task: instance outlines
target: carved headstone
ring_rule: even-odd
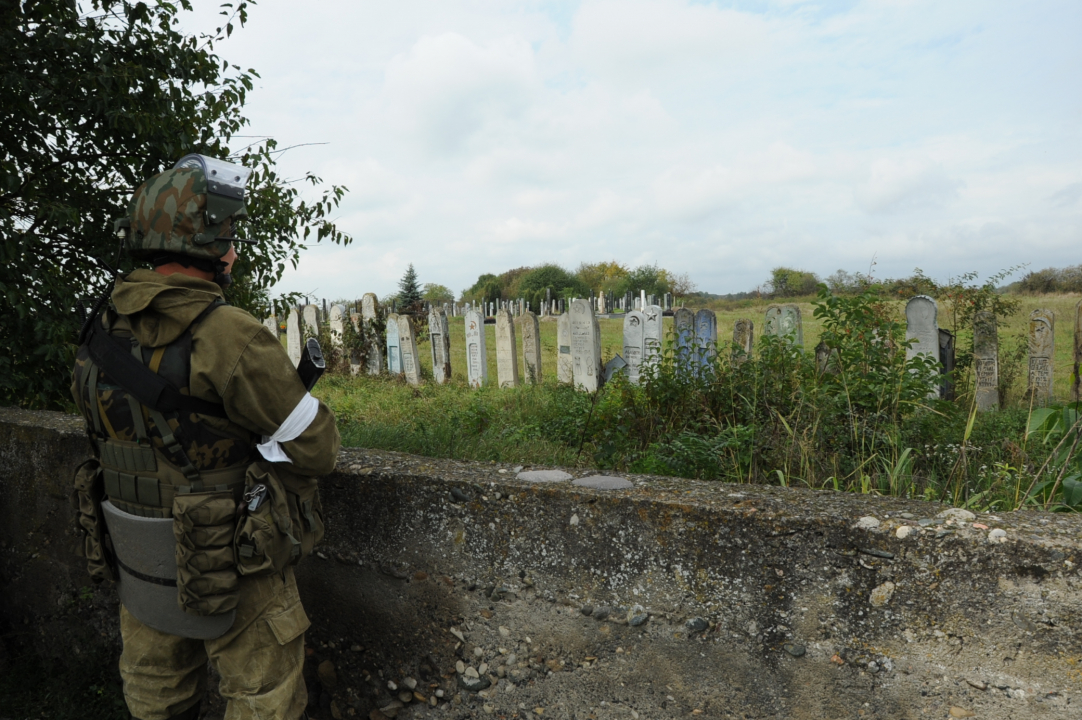
[[[412,317],[405,314],[401,314],[396,317],[399,331],[399,344],[401,352],[401,359],[402,371],[410,385],[420,385],[420,366],[415,333]]]
[[[532,384],[540,384],[543,379],[539,319],[532,311],[527,311],[521,319],[524,374],[525,381]]]
[[[573,375],[575,387],[594,393],[600,386],[601,367],[599,328],[589,300],[579,299],[572,302],[570,315]]]
[[[767,309],[765,315],[764,334],[786,339],[797,348],[803,349],[802,318],[800,308],[794,304],[785,304],[783,305],[770,305]]]
[[[754,335],[754,325],[752,320],[746,319],[737,319],[734,324],[733,343],[733,352],[732,361],[735,365],[741,363],[751,357],[753,349]]]
[[[955,367],[955,335],[949,331],[939,328],[939,339],[941,370],[940,398],[947,400],[955,400],[955,390],[953,374]]]
[[[1044,309],[1038,309],[1031,312],[1029,330],[1029,348],[1028,389],[1034,405],[1044,405],[1052,401],[1053,393],[1054,326],[1054,312]]]
[[[644,319],[643,359],[642,364],[655,364],[659,361],[664,339],[664,317],[661,308],[657,306],[647,306],[642,312]]]
[[[319,308],[313,304],[308,304],[303,309],[303,318],[304,324],[303,335],[306,340],[309,336],[318,338],[320,330],[319,317]]]
[[[276,316],[272,315],[265,319],[263,323],[275,338],[280,338],[280,330]]]
[[[908,360],[922,354],[929,356],[934,359],[938,366],[940,361],[939,340],[937,317],[937,306],[935,300],[927,296],[919,295],[912,298],[907,302],[905,311],[907,324],[906,333],[906,340],[916,340],[907,349],[906,356]],[[930,389],[928,397],[934,398],[939,396],[939,390],[937,386]]]
[[[366,371],[368,375],[378,375],[383,369],[383,347],[374,329],[379,321],[379,303],[374,293],[367,293],[362,297],[361,308],[361,320],[365,325],[367,348]]]
[[[518,367],[514,320],[509,309],[505,308],[498,311],[496,317],[496,334],[497,374],[499,388],[515,387],[521,384]]]
[[[482,313],[472,308],[465,313],[465,331],[467,375],[468,382],[471,387],[478,388],[484,386],[487,381],[487,354],[485,338],[484,317]]]
[[[557,378],[559,383],[573,383],[573,378],[572,338],[571,333],[570,314],[562,313],[557,318]]]
[[[623,357],[628,367],[628,375],[631,383],[638,384],[640,379],[640,372],[645,350],[645,339],[644,328],[645,318],[643,313],[638,311],[632,311],[625,314],[623,325]]]
[[[302,353],[303,335],[300,323],[300,318],[299,313],[296,307],[291,307],[287,319],[287,353],[291,361],[295,367],[299,365]]]
[[[361,358],[361,354],[359,350],[355,348],[351,348],[349,358],[351,375],[357,375],[362,371]],[[350,319],[354,332],[359,335],[362,331],[362,321],[360,313],[350,313]]]
[[[695,340],[694,315],[689,309],[679,308],[673,313],[674,349],[675,357],[679,366],[684,369],[689,369],[694,350]]]
[[[450,380],[451,374],[450,348],[447,316],[445,310],[433,308],[429,315],[429,330],[430,344],[433,372],[433,376],[437,383],[442,384]]]
[[[389,373],[394,374],[399,374],[403,373],[402,354],[400,340],[400,327],[398,321],[399,317],[397,313],[390,313],[386,319],[387,368]]]
[[[335,304],[330,307],[328,324],[332,347],[341,348],[343,344],[345,309],[343,305]]]
[[[711,310],[702,309],[695,313],[694,321],[695,341],[696,350],[695,361],[700,368],[707,367],[711,365],[716,354],[717,338],[717,322],[715,313]]]
[[[999,408],[998,354],[998,338],[996,317],[990,312],[977,312],[974,318],[974,366],[976,401],[976,406],[979,411],[995,410]]]

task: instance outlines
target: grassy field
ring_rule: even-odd
[[[1020,311],[1014,317],[998,322],[1001,348],[1017,342],[1027,332],[1029,315],[1035,308],[1051,309],[1056,315],[1054,378],[1056,399],[1069,399],[1073,361],[1073,332],[1075,309],[1080,297],[1067,294],[1041,297],[1022,297]],[[762,331],[765,310],[772,302],[762,301],[740,301],[731,303],[716,303],[714,307],[718,322],[719,342],[730,340],[736,319],[746,318],[754,321],[757,338]],[[463,317],[449,318],[453,377],[465,384],[465,334]],[[556,366],[556,323],[554,318],[541,321],[542,373],[544,378],[555,380]],[[599,323],[601,330],[602,359],[607,361],[622,350],[622,319],[600,319]],[[813,305],[810,298],[795,303],[801,308],[805,349],[811,351],[819,341],[822,325],[813,315]],[[496,386],[496,360],[495,325],[485,325],[489,372],[488,385]],[[432,377],[431,351],[427,341],[421,341],[418,348],[426,378]],[[890,303],[899,320],[904,320],[904,302],[899,301]],[[517,331],[519,371],[525,378],[521,353],[521,332]],[[940,327],[951,329],[951,322],[941,307],[939,321]],[[666,333],[671,330],[672,318],[665,318]],[[1013,395],[1020,396],[1023,388],[1018,387]],[[1024,375],[1019,384],[1024,384]]]

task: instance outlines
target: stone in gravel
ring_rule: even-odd
[[[353,644],[350,649],[354,652],[359,652],[363,650],[362,646],[358,644]]]
[[[940,539],[948,535],[954,534],[954,530],[950,529],[941,529],[936,532],[935,537],[936,539]]]
[[[987,684],[977,679],[967,678],[965,680],[967,684],[976,689],[981,690],[987,690]]]
[[[491,686],[491,681],[486,677],[481,677],[471,678],[464,675],[458,675],[458,684],[463,689],[470,692],[478,692],[486,689]]]
[[[489,667],[487,663],[482,662],[478,668],[478,672],[479,676],[485,675],[488,671]]]
[[[403,690],[398,693],[398,699],[404,704],[409,703],[413,698],[413,693],[407,690]]]
[[[1007,534],[1005,530],[997,528],[990,531],[988,537],[989,543],[998,544],[1007,542]]]
[[[859,518],[855,525],[855,528],[860,529],[872,529],[876,528],[880,525],[880,521],[877,518],[869,516],[865,516],[860,518]]]
[[[580,612],[585,616],[590,616],[594,611],[594,607],[591,605],[585,605],[580,608]]]
[[[369,720],[388,720],[389,716],[386,715],[377,709],[378,710],[372,710],[369,714]]]
[[[598,620],[604,620],[608,618],[611,613],[611,608],[602,606],[596,608],[593,612],[593,617]]]
[[[533,470],[518,473],[516,477],[519,480],[530,482],[544,483],[553,482],[562,482],[572,480],[573,476],[563,471],[557,470]]]
[[[416,689],[417,685],[418,684],[416,680],[410,677],[404,679],[402,684],[411,691]]]
[[[900,514],[900,517],[904,519],[915,519],[916,516],[913,514],[908,512],[904,512]]]
[[[1033,633],[1037,632],[1038,628],[1036,624],[1021,613],[1016,611],[1012,613],[1012,619],[1015,625],[1027,632]]]
[[[950,709],[949,714],[951,718],[963,718],[974,717],[975,713],[973,711],[957,706],[952,706]]]
[[[936,520],[928,518],[924,518],[919,520],[918,521],[918,525],[922,527],[927,527],[938,523]]]
[[[461,642],[465,642],[464,635],[456,628],[451,627],[448,631],[454,636]]]
[[[870,596],[870,604],[874,607],[882,607],[890,601],[894,593],[896,585],[893,582],[887,581],[873,589]]]
[[[481,676],[476,669],[471,666],[465,668],[464,676],[468,678],[475,679]]]
[[[574,480],[572,483],[574,486],[605,490],[626,489],[634,487],[631,482],[623,478],[618,477],[597,475]]]
[[[705,631],[709,626],[709,622],[699,616],[688,620],[685,625],[689,632],[696,633]]]
[[[783,647],[787,653],[794,657],[801,657],[805,655],[806,649],[804,645],[797,643],[786,643]]]
[[[393,681],[392,680],[388,680],[387,685],[388,689],[393,692],[397,690],[398,688],[397,684]]]
[[[460,660],[456,662],[456,671],[458,674],[462,674],[466,671],[466,667],[463,661]]]
[[[392,700],[391,702],[378,709],[382,714],[390,718],[396,717],[399,711],[405,705],[397,700]]]
[[[645,623],[648,619],[649,615],[645,609],[640,605],[634,605],[627,611],[627,617],[628,625],[632,627],[636,627]]]
[[[937,514],[936,517],[948,520],[952,519],[967,522],[971,522],[976,519],[976,515],[972,512],[968,510],[960,508],[950,508]]]
[[[510,629],[505,626],[499,626],[498,630],[500,635],[503,637],[510,637]]]
[[[907,525],[897,528],[896,533],[895,532],[897,538],[901,539],[905,539],[914,533],[917,532],[917,528]]]
[[[317,670],[317,674],[323,687],[329,690],[335,689],[337,685],[337,678],[334,663],[328,659],[319,664]]]
[[[450,492],[453,502],[468,502],[470,498],[467,494],[458,488],[452,488]]]

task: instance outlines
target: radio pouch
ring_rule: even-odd
[[[311,553],[313,548],[323,537],[324,529],[316,479],[297,476],[278,464],[258,461],[250,466],[245,481],[244,504],[237,524],[234,542],[238,571],[243,575],[261,575],[281,572],[287,565],[294,565]]]
[[[72,506],[76,513],[76,528],[81,538],[78,549],[78,554],[87,560],[87,568],[93,582],[115,581],[117,578],[102,512],[101,503],[104,497],[104,486],[101,467],[97,459],[91,457],[76,468],[73,478]]]

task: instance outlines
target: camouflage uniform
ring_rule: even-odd
[[[113,307],[101,320],[112,334],[133,335],[142,349],[144,363],[162,375],[176,379],[181,393],[222,405],[226,418],[192,414],[184,420],[191,432],[184,434],[183,453],[202,475],[238,473],[243,480],[245,467],[261,458],[255,448],[261,437],[273,435],[307,393],[278,338],[248,313],[228,305],[207,309],[223,300],[221,288],[213,282],[179,274],[164,275],[151,270],[137,270],[118,280],[112,295]],[[138,720],[169,720],[197,707],[206,687],[208,659],[221,676],[220,693],[228,702],[226,720],[251,718],[293,720],[301,716],[308,699],[302,676],[303,634],[310,624],[301,605],[291,566],[275,574],[239,577],[235,584],[236,619],[225,635],[213,640],[197,640],[168,635],[143,624],[122,606],[121,615],[122,652],[120,666],[128,709]],[[165,445],[153,413],[136,403],[115,401],[124,394],[103,372],[88,374],[86,345],[78,353],[71,392],[94,438],[134,441],[137,424],[149,437],[159,467],[175,470],[179,462]],[[333,471],[340,440],[332,412],[321,401],[314,419],[298,437],[280,444],[292,463],[273,464],[284,485],[313,488],[316,477]],[[115,503],[133,513],[169,517],[168,507],[141,506],[139,502]],[[161,351],[190,342],[188,366],[175,359],[184,356]],[[178,215],[177,196],[156,219],[161,228],[167,215]],[[202,232],[205,227],[186,227],[183,232]],[[191,214],[201,215],[205,206],[202,202]],[[169,419],[173,434],[179,424]]]

